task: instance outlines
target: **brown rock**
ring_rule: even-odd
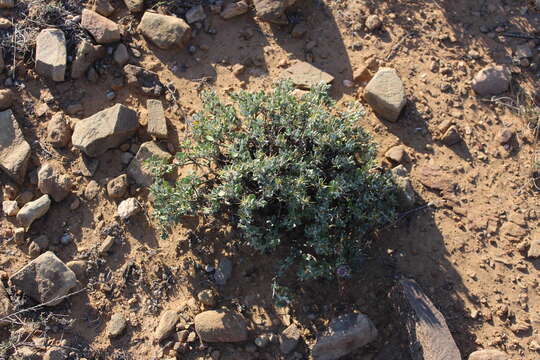
[[[131,13],[135,13],[142,12],[144,8],[144,0],[124,0],[124,2],[126,6]]]
[[[49,195],[57,202],[59,202],[66,198],[71,192],[72,184],[70,177],[62,172],[65,171],[53,162],[48,162],[42,165],[38,173],[38,187],[41,192]]]
[[[499,144],[503,145],[508,143],[513,138],[514,134],[514,132],[510,129],[506,128],[501,130],[500,131],[497,136],[497,140]]]
[[[416,169],[416,174],[419,181],[425,186],[429,188],[445,192],[451,192],[454,187],[454,182],[451,180],[450,175],[445,172],[437,166],[422,166]]]
[[[203,342],[241,342],[247,340],[247,327],[246,320],[239,314],[225,310],[210,310],[201,313],[196,316],[194,320],[195,325],[195,329],[198,335]]]
[[[87,9],[83,9],[82,14],[81,27],[88,31],[93,37],[96,42],[100,44],[107,44],[119,41],[121,37],[120,36],[120,30],[118,24],[107,18],[91,10]]]
[[[408,155],[403,146],[395,146],[391,148],[385,153],[385,157],[389,160],[395,163],[401,164],[406,162],[409,160]]]
[[[510,85],[511,75],[507,69],[500,65],[496,66],[487,66],[475,75],[472,84],[472,88],[477,94],[482,96],[487,95],[497,95],[506,91]]]
[[[455,144],[461,142],[461,137],[457,128],[455,125],[451,125],[443,135],[441,139],[441,140],[445,145],[450,146]]]
[[[92,200],[96,198],[100,191],[100,189],[99,185],[95,180],[91,180],[87,185],[84,191],[84,195],[87,200]]]
[[[14,98],[14,94],[12,90],[10,89],[0,89],[0,110],[4,110],[11,107]]]
[[[228,3],[223,9],[221,12],[220,16],[224,19],[230,19],[239,16],[248,12],[249,10],[249,6],[247,2],[243,0],[240,1],[232,3]]]
[[[0,136],[0,168],[4,171],[14,180],[19,183],[23,182],[26,172],[31,151],[30,145],[26,141],[19,126],[19,125],[10,109],[0,112]]]
[[[168,49],[174,46],[183,48],[191,38],[191,28],[185,21],[177,17],[158,14],[146,11],[137,29],[150,41],[155,45],[163,49]]]
[[[172,155],[162,149],[154,142],[150,141],[142,144],[135,157],[131,162],[127,170],[128,175],[135,180],[136,183],[142,186],[149,186],[153,183],[154,179],[145,161],[152,157],[163,160],[168,163],[172,157]]]
[[[107,192],[109,196],[114,199],[118,199],[123,198],[126,194],[129,186],[126,173],[119,176],[111,180],[107,184]]]
[[[147,101],[148,121],[147,130],[150,135],[156,138],[167,138],[167,126],[163,106],[161,101],[157,100],[149,99]]]
[[[155,331],[155,338],[157,342],[160,342],[170,335],[174,329],[180,318],[177,311],[171,310],[166,310],[162,314],[158,325]]]
[[[55,147],[61,148],[66,146],[69,142],[71,138],[71,129],[66,120],[63,113],[58,112],[50,119],[47,125],[47,139],[49,143]]]
[[[106,17],[110,16],[114,11],[115,9],[113,5],[111,4],[110,0],[95,0],[94,4],[92,8],[97,13]]]
[[[380,29],[382,26],[382,22],[380,18],[376,15],[371,15],[367,17],[365,24],[368,30],[373,31]]]
[[[296,0],[255,0],[253,2],[255,9],[257,18],[261,19],[260,20],[272,23],[284,25],[288,24],[287,18],[285,15],[285,11],[287,7],[292,5]]]
[[[100,58],[104,57],[106,54],[105,48],[101,45],[93,45],[90,41],[83,40],[78,44],[74,60],[72,64],[71,75],[72,79],[78,79],[82,77],[88,69],[94,62]],[[79,112],[82,108],[79,103],[81,109],[77,111],[72,110],[73,114]]]
[[[311,64],[306,62],[298,62],[289,68],[285,70],[284,77],[290,79],[296,87],[303,89],[309,89],[320,83],[328,84],[335,80],[333,76],[317,68]]]

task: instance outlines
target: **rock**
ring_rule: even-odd
[[[508,360],[509,358],[506,354],[498,350],[479,350],[470,354],[468,359],[471,360]]]
[[[497,140],[499,144],[503,145],[509,143],[512,138],[513,138],[514,134],[514,132],[510,129],[506,129],[501,129],[500,131],[497,135]]]
[[[396,122],[402,110],[406,103],[405,90],[402,81],[395,70],[390,68],[381,68],[370,81],[366,87],[364,93],[364,98],[377,115],[388,121]]]
[[[108,253],[111,249],[115,242],[115,241],[114,237],[110,236],[107,236],[105,240],[102,243],[99,248],[99,253],[100,255],[104,255]]]
[[[206,15],[204,9],[202,5],[198,5],[191,8],[186,12],[185,16],[187,23],[191,24],[202,21],[206,18]]]
[[[149,99],[147,101],[148,121],[147,130],[148,134],[156,138],[162,139],[163,138],[167,138],[167,126],[163,106],[161,101],[157,100]]]
[[[314,66],[309,63],[305,62],[298,62],[289,68],[285,70],[285,78],[289,78],[293,82],[296,87],[303,89],[309,89],[320,83],[328,84],[335,80],[333,76],[327,73],[320,70]]]
[[[126,195],[128,188],[127,174],[123,174],[111,180],[107,184],[107,192],[109,197],[114,199],[118,199],[122,198]]]
[[[172,155],[164,151],[154,142],[150,141],[142,144],[135,157],[131,162],[127,170],[128,175],[135,180],[136,183],[142,186],[149,186],[153,183],[154,179],[147,167],[146,161],[152,157],[161,159],[167,162],[172,158]]]
[[[238,77],[244,73],[245,71],[245,66],[242,64],[236,64],[232,67],[232,71],[235,76]]]
[[[19,207],[24,205],[29,202],[34,198],[33,192],[29,190],[25,190],[18,195],[15,200],[16,200],[19,206]]]
[[[120,30],[118,24],[107,18],[91,10],[87,9],[83,9],[82,12],[81,27],[89,32],[98,44],[107,44],[119,41],[121,37],[120,34]]]
[[[498,95],[508,90],[511,79],[511,74],[506,68],[500,65],[495,66],[487,66],[476,74],[472,82],[472,88],[479,96],[490,95]]]
[[[220,16],[224,19],[230,19],[239,16],[248,12],[249,10],[249,6],[247,2],[243,0],[240,1],[232,3],[228,3],[223,9],[220,14]]]
[[[126,220],[132,216],[136,214],[141,210],[139,205],[136,199],[134,198],[129,198],[127,199],[122,201],[118,206],[118,215],[121,219]]]
[[[107,332],[109,337],[117,337],[121,335],[124,331],[127,325],[127,321],[123,314],[118,313],[114,313],[116,314],[113,314],[107,326]]]
[[[143,94],[150,96],[160,96],[163,91],[163,84],[161,83],[157,74],[140,67],[134,65],[128,64],[123,69],[126,76],[128,86],[141,90]]]
[[[58,82],[64,81],[66,68],[67,58],[66,42],[64,33],[59,29],[43,29],[36,38],[36,58],[35,69],[37,73],[48,78]]]
[[[124,0],[124,2],[129,11],[132,13],[142,12],[144,8],[144,0]]]
[[[21,130],[10,108],[4,111],[0,112],[0,136],[0,168],[10,176],[14,180],[18,183],[22,183],[26,174],[28,162],[30,155],[31,148],[24,138]]]
[[[88,200],[92,200],[96,198],[100,192],[100,188],[99,183],[96,182],[98,181],[92,180],[86,185],[84,192],[84,197]]]
[[[214,277],[216,284],[221,285],[225,285],[226,283],[230,278],[232,274],[232,269],[233,265],[231,260],[225,257],[224,257],[220,259],[217,267],[214,274]]]
[[[83,151],[88,155],[93,157],[101,155],[109,149],[117,146],[124,142],[133,135],[139,126],[136,112],[120,104],[116,104],[91,116],[76,123],[73,134],[72,139],[73,146]]]
[[[225,310],[209,310],[196,315],[194,320],[195,326],[195,330],[202,342],[241,342],[247,340],[247,327],[245,319],[240,314]]]
[[[43,360],[64,360],[68,359],[68,357],[65,350],[61,348],[52,348],[47,350],[43,356]]]
[[[129,55],[127,47],[123,44],[122,43],[117,46],[117,47],[114,52],[113,56],[115,61],[118,65],[123,66],[127,64],[129,60]]]
[[[301,38],[307,33],[308,29],[308,28],[305,22],[301,22],[303,23],[296,24],[293,28],[291,32],[291,36],[296,39],[300,39]]]
[[[455,144],[461,142],[461,137],[457,128],[455,125],[451,125],[446,131],[441,138],[441,140],[445,145],[450,146]]]
[[[172,310],[166,310],[162,314],[158,325],[155,330],[155,334],[154,337],[158,343],[160,342],[169,336],[175,328],[179,320],[179,315],[176,311]]]
[[[66,266],[74,272],[79,282],[86,283],[87,281],[87,263],[83,260],[74,260],[67,263],[66,262]]]
[[[41,217],[46,214],[50,207],[51,201],[48,195],[44,195],[39,198],[24,205],[18,212],[16,217],[19,225],[27,229],[28,229],[33,222],[37,219]]]
[[[115,9],[113,5],[111,4],[110,0],[95,0],[94,4],[92,8],[97,13],[106,17],[110,16],[114,11]]]
[[[403,165],[399,165],[391,170],[395,183],[399,191],[398,199],[404,208],[409,208],[413,206],[415,202],[416,197],[407,169]]]
[[[430,165],[424,165],[426,166],[421,166],[416,169],[416,178],[425,186],[432,189],[441,191],[446,192],[451,192],[454,188],[454,183],[448,174],[440,168],[436,166]]]
[[[202,303],[206,306],[210,307],[214,307],[215,306],[217,301],[216,297],[217,297],[214,291],[210,289],[205,289],[207,290],[203,290],[198,293],[197,297],[201,303]]]
[[[299,328],[295,324],[291,324],[284,330],[279,338],[280,345],[280,349],[283,354],[288,354],[292,352],[296,347],[301,336],[301,332]]]
[[[11,314],[13,311],[13,305],[12,307],[11,301],[7,292],[3,285],[3,284],[0,283],[0,318],[2,318],[6,316]],[[6,326],[10,324],[9,322],[5,321],[0,321],[0,327]]]
[[[366,28],[370,31],[374,31],[380,29],[382,26],[382,22],[380,18],[376,15],[371,15],[367,17],[365,22]]]
[[[71,129],[66,121],[63,112],[58,112],[52,116],[47,125],[47,140],[52,146],[60,148],[65,147],[69,143],[71,136]]]
[[[46,235],[42,235],[36,238],[30,243],[29,250],[30,255],[34,257],[38,256],[45,251],[46,251],[49,245],[49,240],[47,236]]]
[[[392,162],[400,164],[408,162],[409,158],[407,153],[403,147],[404,146],[395,146],[391,148],[385,153],[385,158],[386,158]]]
[[[150,41],[155,45],[162,49],[169,49],[175,46],[183,49],[191,37],[191,28],[185,21],[179,18],[172,16],[158,14],[146,11],[137,29]]]
[[[71,192],[72,184],[70,177],[62,173],[65,171],[52,162],[48,162],[42,165],[38,173],[38,187],[41,192],[49,195],[57,202],[59,202],[66,198]]]
[[[81,157],[78,159],[77,163],[77,167],[76,174],[78,174],[82,175],[86,177],[92,177],[95,173],[96,172],[98,167],[99,167],[99,160],[97,159],[93,159],[89,157],[83,153]]]
[[[338,317],[330,322],[328,330],[323,334],[318,336],[312,350],[312,355],[314,360],[329,360],[338,359],[367,344],[374,340],[377,336],[377,330],[367,315],[361,314],[347,314]]]
[[[14,232],[14,236],[13,236],[16,243],[22,245],[25,241],[25,229],[23,228],[15,228]]]
[[[5,200],[7,201],[3,201],[2,205],[2,209],[5,215],[8,216],[15,216],[19,210],[19,207],[17,201]]]
[[[27,295],[39,303],[45,303],[51,301],[45,306],[54,306],[60,303],[64,299],[57,299],[68,294],[70,290],[78,285],[75,273],[68,268],[53,252],[48,251],[33,260],[17,272],[12,275],[10,279],[14,286],[21,290]]]
[[[537,231],[531,235],[531,241],[527,256],[530,258],[536,258],[540,257],[540,231]]]
[[[81,78],[94,62],[100,58],[104,57],[106,54],[105,48],[101,45],[93,45],[90,41],[83,40],[78,44],[74,60],[72,64],[71,75],[72,79],[77,79]]]
[[[12,90],[10,89],[0,89],[0,110],[5,110],[9,108],[10,108],[13,102],[14,94]]]
[[[288,20],[285,14],[286,8],[294,4],[295,0],[254,0],[253,2],[255,9],[257,18],[264,21],[277,24],[284,25],[288,24]]]

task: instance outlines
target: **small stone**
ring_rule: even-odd
[[[498,95],[508,90],[510,84],[511,76],[509,71],[501,65],[496,66],[490,66],[486,67],[476,74],[473,80],[472,85],[473,90],[479,95],[483,96],[486,95]]]
[[[155,338],[157,342],[160,342],[169,336],[175,328],[179,320],[179,315],[176,311],[172,310],[166,310],[162,314],[158,325],[155,330],[154,338]]]
[[[62,172],[63,170],[56,163],[48,162],[42,165],[38,173],[38,187],[41,192],[49,195],[57,202],[59,202],[66,198],[71,192],[72,184],[70,177]]]
[[[385,157],[389,160],[395,163],[402,164],[409,161],[408,155],[403,146],[395,146],[391,148],[385,153]]]
[[[388,121],[394,122],[398,119],[400,114],[406,103],[405,90],[402,81],[395,70],[390,68],[381,68],[370,81],[366,87],[364,93],[364,98],[373,109],[376,114]]]
[[[146,96],[160,96],[163,90],[164,86],[159,79],[159,76],[155,73],[134,65],[129,64],[123,67],[127,82],[127,85],[142,92]]]
[[[149,141],[142,144],[135,157],[131,162],[127,170],[128,175],[135,180],[136,183],[142,186],[149,186],[153,183],[154,179],[145,161],[152,157],[161,159],[167,162],[171,160],[172,155],[163,150],[154,142]]]
[[[510,129],[506,128],[501,130],[500,131],[497,135],[497,142],[502,145],[509,143],[512,138],[513,138],[514,134],[514,132]]]
[[[14,239],[15,243],[19,244],[23,244],[25,239],[25,229],[21,227],[22,228],[16,228],[14,231]]]
[[[255,345],[260,348],[262,348],[266,347],[269,343],[270,342],[269,337],[267,334],[263,334],[258,336],[257,336],[254,341]]]
[[[52,348],[47,350],[43,356],[43,360],[66,360],[69,358],[68,357],[65,350],[61,348]]]
[[[231,260],[225,257],[224,257],[219,260],[219,262],[217,267],[215,270],[214,277],[216,284],[224,286],[230,278],[232,274],[232,271],[233,265]]]
[[[301,89],[309,89],[321,83],[328,84],[334,80],[333,76],[327,73],[320,70],[314,66],[309,63],[305,62],[299,62],[284,71],[284,77],[291,79],[291,80],[295,86]]]
[[[203,290],[198,293],[197,297],[201,303],[210,308],[215,306],[216,304],[216,295],[214,291],[210,289],[205,289],[207,290]]]
[[[248,12],[249,10],[249,6],[246,1],[242,0],[237,2],[232,3],[228,3],[223,9],[220,14],[220,16],[224,19],[230,19],[239,16]]]
[[[508,356],[504,353],[498,350],[479,350],[470,354],[468,359],[471,360],[509,360]]]
[[[10,176],[14,180],[18,183],[22,183],[26,174],[29,159],[31,151],[30,145],[26,142],[18,123],[10,109],[0,112],[0,129],[2,129],[0,140],[0,168]]]
[[[280,345],[280,349],[283,354],[288,354],[292,352],[296,347],[298,343],[301,336],[301,332],[299,328],[294,324],[289,325],[283,332],[279,338]]]
[[[187,339],[186,340],[187,343],[191,343],[195,342],[197,335],[195,332],[190,332],[188,335]]]
[[[206,15],[204,9],[202,5],[198,5],[191,8],[187,11],[185,15],[186,21],[190,24],[191,24],[202,21],[206,18]]]
[[[33,201],[29,202],[22,207],[17,214],[17,220],[20,225],[25,228],[28,229],[33,222],[37,219],[41,217],[46,214],[50,207],[51,201],[48,195],[44,195],[39,198]]]
[[[121,161],[123,165],[128,165],[132,160],[134,156],[134,155],[129,152],[125,152],[121,154]]]
[[[124,65],[128,63],[129,59],[129,55],[127,47],[123,44],[121,42],[116,48],[113,55],[115,62],[119,65],[123,67]]]
[[[256,16],[259,20],[276,24],[281,25],[288,25],[288,20],[285,14],[286,8],[294,4],[296,0],[254,0],[253,3],[255,8]]]
[[[84,196],[87,200],[91,200],[95,199],[100,192],[100,187],[96,180],[91,180],[87,185],[84,191]]]
[[[225,310],[209,310],[196,315],[194,321],[195,325],[195,329],[202,342],[241,342],[247,340],[247,326],[246,321],[240,314]]]
[[[78,79],[82,77],[95,61],[102,57],[106,56],[105,47],[101,45],[94,45],[89,41],[83,40],[78,44],[74,61],[73,61],[71,69],[71,77],[74,79]]]
[[[126,6],[131,13],[135,13],[142,12],[144,9],[144,0],[124,0],[124,2]]]
[[[99,160],[97,159],[93,159],[89,157],[83,153],[81,157],[79,159],[77,163],[77,167],[76,174],[85,176],[86,177],[92,177],[95,173],[97,170],[99,166]]]
[[[120,30],[118,24],[107,18],[91,10],[87,9],[83,9],[82,12],[81,27],[89,32],[93,37],[98,44],[105,44],[112,43],[116,42],[120,40]]]
[[[17,201],[13,201],[7,200],[8,201],[3,201],[2,205],[2,209],[5,215],[8,216],[16,216],[18,211],[19,211],[19,207]]]
[[[174,46],[181,48],[185,47],[190,39],[192,31],[189,25],[182,19],[172,16],[158,14],[146,11],[144,14],[137,29],[150,41],[155,45],[162,49],[168,49]]]
[[[107,326],[107,332],[109,337],[117,337],[121,335],[125,330],[127,326],[127,321],[124,315],[119,313],[114,313],[116,314],[113,314]]]
[[[111,4],[110,0],[95,0],[94,4],[92,8],[97,13],[106,17],[110,16],[114,11],[115,9],[113,5]]]
[[[55,147],[61,148],[66,146],[69,142],[71,137],[71,129],[66,121],[63,112],[58,112],[50,119],[47,125],[47,139],[49,143]]]
[[[85,283],[87,282],[87,263],[83,260],[74,260],[67,263],[65,265],[75,273],[78,280],[79,281]]]
[[[58,82],[64,81],[65,75],[67,58],[66,41],[64,33],[59,29],[43,29],[36,38],[36,58],[35,69],[37,73]]]
[[[115,241],[114,237],[110,236],[107,236],[103,242],[101,244],[99,248],[99,254],[102,255],[106,255],[111,249],[115,242]]]
[[[162,103],[160,100],[149,99],[147,101],[148,121],[147,130],[150,135],[156,138],[160,139],[167,138],[168,134],[166,120]]]
[[[444,134],[441,139],[441,140],[445,145],[450,146],[455,144],[461,142],[461,137],[457,128],[454,124],[448,128],[448,129]]]
[[[118,199],[123,198],[126,194],[129,186],[126,173],[119,176],[111,180],[107,184],[107,192],[109,197],[114,199]]]
[[[0,110],[5,110],[11,107],[12,103],[13,103],[14,95],[13,90],[9,89],[0,89]]]
[[[380,29],[382,26],[382,22],[380,18],[376,15],[371,15],[367,17],[365,24],[368,30],[373,31]]]
[[[118,215],[121,219],[126,220],[130,218],[132,216],[136,214],[141,210],[137,200],[134,198],[129,198],[127,199],[122,201],[118,206]]]

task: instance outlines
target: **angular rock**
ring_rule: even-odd
[[[531,241],[529,249],[527,255],[530,258],[536,258],[540,257],[540,230],[537,231],[532,233],[531,237]]]
[[[427,165],[416,168],[416,173],[418,180],[425,186],[429,188],[445,192],[451,192],[454,187],[454,183],[451,178],[450,175],[437,166]]]
[[[17,214],[16,218],[20,226],[28,229],[33,222],[37,219],[41,217],[46,214],[50,207],[51,201],[48,195],[44,195],[39,198],[33,201],[27,203],[21,208]]]
[[[232,270],[233,266],[232,261],[228,258],[224,257],[220,259],[217,267],[214,274],[214,277],[216,284],[221,285],[225,285],[226,283],[230,278],[232,274]]]
[[[509,360],[509,357],[504,353],[498,350],[490,349],[486,349],[488,350],[479,350],[474,352],[470,354],[468,360]]]
[[[430,300],[422,291],[418,285],[414,280],[403,279],[393,288],[391,293],[394,305],[409,334],[409,347],[412,359],[437,360],[441,359],[450,360],[462,360],[461,355],[449,330],[443,315],[439,312]]]
[[[72,64],[71,75],[72,79],[77,79],[81,78],[92,64],[99,59],[105,56],[106,52],[105,48],[101,45],[93,45],[90,41],[83,40],[78,44],[74,60]]]
[[[287,7],[293,5],[296,0],[254,0],[253,2],[255,7],[256,15],[260,20],[277,24],[285,25],[288,24],[288,20],[285,15],[285,11]]]
[[[70,127],[65,119],[63,112],[59,112],[54,114],[47,124],[47,140],[52,146],[60,148],[65,147],[69,143],[71,136],[72,132]]]
[[[441,140],[445,145],[450,146],[458,143],[461,142],[461,137],[457,128],[455,125],[451,125],[446,131],[441,138]]]
[[[117,146],[124,142],[135,133],[139,125],[136,112],[120,104],[117,104],[76,123],[73,134],[72,139],[73,146],[84,152],[88,155],[94,157],[101,155],[109,149]]]
[[[210,289],[200,291],[197,295],[197,297],[201,303],[208,307],[213,307],[215,306],[217,301],[216,297],[217,297],[214,291]]]
[[[142,144],[135,157],[131,162],[127,170],[128,175],[136,181],[136,183],[142,186],[149,186],[153,183],[154,179],[150,172],[146,163],[145,162],[152,157],[164,160],[168,162],[172,157],[172,155],[162,150],[155,142],[150,141]]]
[[[124,0],[124,2],[126,6],[131,13],[135,13],[142,12],[144,8],[144,0]]]
[[[72,186],[71,178],[68,175],[64,174],[62,169],[54,163],[48,162],[42,165],[38,173],[38,189],[44,194],[48,194],[57,202],[59,202],[66,198],[70,193]]]
[[[180,318],[178,312],[171,310],[166,310],[162,315],[159,322],[158,326],[156,327],[154,337],[157,342],[160,342],[170,335],[174,329]]]
[[[21,130],[10,108],[4,111],[0,112],[0,136],[0,168],[18,183],[22,183],[26,174],[27,167],[31,149],[29,145],[24,138]]]
[[[300,329],[294,324],[292,324],[284,330],[279,338],[280,345],[280,349],[283,354],[288,354],[292,352],[296,347],[301,336]]]
[[[67,262],[66,265],[68,268],[74,272],[79,282],[86,283],[87,281],[87,263],[83,260],[75,260]]]
[[[87,185],[84,191],[84,195],[87,200],[91,200],[95,199],[98,195],[100,191],[100,187],[98,182],[94,180],[91,180]]]
[[[190,24],[197,23],[195,22],[203,21],[206,17],[206,15],[204,9],[202,5],[198,5],[191,8],[187,11],[185,15],[186,21]]]
[[[81,27],[89,32],[98,44],[107,44],[119,41],[121,37],[120,34],[120,30],[118,24],[107,18],[91,10],[87,9],[83,9],[82,12]]]
[[[64,81],[66,68],[67,58],[66,42],[64,33],[59,29],[43,29],[36,38],[36,58],[35,69],[37,73],[58,82]]]
[[[404,163],[408,161],[408,155],[403,146],[395,146],[391,148],[385,153],[385,158],[386,158],[391,161],[399,164]]]
[[[338,317],[330,322],[328,330],[323,334],[318,336],[312,350],[312,355],[314,360],[331,360],[338,359],[367,344],[374,340],[377,336],[377,330],[367,315],[361,314],[347,314]]]
[[[118,65],[123,66],[128,63],[129,59],[129,54],[127,48],[124,44],[119,44],[115,50],[113,56],[115,61]]]
[[[402,80],[399,77],[395,69],[387,68],[381,68],[370,81],[366,87],[364,93],[364,97],[366,101],[373,109],[377,115],[388,121],[396,122],[402,110],[406,103],[405,92]]]
[[[129,186],[126,173],[119,176],[111,180],[107,184],[107,192],[109,197],[114,199],[118,199],[123,198],[126,194]]]
[[[77,167],[76,174],[82,175],[86,177],[92,177],[95,173],[97,170],[99,166],[99,161],[98,159],[94,159],[89,157],[83,153],[81,157],[78,159],[77,163]]]
[[[473,79],[472,84],[473,89],[479,96],[490,95],[498,95],[508,90],[511,79],[511,74],[506,68],[501,65],[495,66],[487,66],[478,72]]]
[[[183,48],[191,38],[191,28],[185,21],[179,18],[172,16],[158,14],[146,11],[137,29],[150,41],[155,45],[162,49],[168,49],[174,46],[181,48]]]
[[[3,285],[4,284],[0,284],[0,318],[2,318],[9,315],[13,312],[13,308],[11,302],[11,301],[6,290]],[[11,324],[7,321],[0,321],[0,327],[2,327]]]
[[[18,213],[19,209],[19,207],[17,201],[5,200],[7,201],[3,201],[2,205],[2,209],[5,215],[8,216],[14,216]]]
[[[335,80],[333,76],[317,68],[311,64],[306,62],[298,62],[289,68],[285,70],[285,74],[284,77],[290,79],[296,87],[303,89],[309,89],[320,83],[328,84]]]
[[[243,0],[240,1],[232,3],[228,3],[223,9],[220,14],[220,16],[224,19],[230,19],[239,16],[248,12],[249,10],[249,6],[247,2]]]
[[[126,76],[128,86],[141,90],[144,95],[151,96],[160,96],[163,91],[163,85],[160,81],[158,75],[155,73],[140,67],[134,65],[128,64],[123,69]]]
[[[101,255],[105,255],[110,251],[112,247],[115,243],[115,241],[114,237],[110,236],[107,236],[105,240],[103,241],[99,247],[99,254]]]
[[[11,107],[12,103],[13,103],[14,95],[13,91],[10,89],[0,89],[0,110],[5,110]]]
[[[163,106],[161,100],[147,99],[148,122],[147,129],[148,134],[158,139],[163,138],[167,138],[167,126]]]
[[[502,145],[509,143],[512,138],[513,138],[514,134],[514,133],[511,129],[505,128],[507,129],[501,129],[497,135],[497,142]]]
[[[21,290],[28,296],[40,303],[45,303],[51,301],[45,306],[54,306],[60,303],[64,299],[57,298],[67,295],[78,283],[76,276],[53,252],[49,251],[33,260],[17,272],[11,276],[10,280],[17,288]]]
[[[416,197],[407,169],[403,165],[399,165],[392,169],[391,172],[393,176],[395,184],[400,191],[399,192],[398,199],[404,208],[409,208],[413,206],[415,202]]]
[[[114,11],[115,9],[113,5],[111,4],[110,0],[95,0],[94,4],[92,8],[97,13],[106,17],[110,16]]]
[[[195,330],[202,342],[241,342],[247,340],[247,326],[246,321],[240,314],[225,310],[210,310],[201,313],[196,316],[194,320],[195,326]]]
[[[124,315],[119,313],[114,313],[116,314],[113,314],[107,326],[107,332],[110,338],[111,337],[117,337],[121,335],[124,331],[127,325],[127,321]]]
[[[118,215],[121,219],[126,220],[130,218],[132,216],[136,214],[141,210],[139,205],[136,199],[134,198],[129,198],[127,199],[122,201],[118,206]]]

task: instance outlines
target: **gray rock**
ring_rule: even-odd
[[[41,235],[33,240],[30,244],[29,247],[29,253],[34,257],[35,257],[47,250],[49,244],[49,240],[47,236],[45,235]]]
[[[313,359],[318,360],[331,360],[338,359],[373,341],[377,336],[377,330],[369,318],[363,314],[346,314],[332,320],[327,331],[323,334],[318,336],[312,350]]]
[[[147,101],[148,121],[147,130],[150,135],[156,138],[167,138],[167,126],[163,106],[160,100],[149,99]]]
[[[217,267],[214,274],[214,277],[216,284],[221,285],[225,285],[226,283],[230,278],[232,274],[232,271],[233,265],[231,260],[225,257],[224,257],[220,259]]]
[[[479,350],[474,352],[470,354],[468,359],[471,360],[508,360],[509,358],[506,354],[498,350],[490,349],[486,349],[488,350]]]
[[[54,163],[48,162],[42,165],[38,173],[38,189],[44,194],[48,194],[57,202],[59,202],[66,198],[71,192],[72,184],[70,177],[62,172],[64,170]]]
[[[195,330],[202,342],[241,342],[247,340],[247,326],[246,321],[243,316],[237,313],[225,310],[211,310],[200,313],[194,318]]]
[[[30,146],[24,138],[21,130],[10,108],[4,111],[0,112],[0,136],[0,168],[10,176],[14,180],[18,183],[22,183],[26,174],[28,162],[31,150]]]
[[[3,284],[0,283],[0,318],[2,318],[6,316],[11,314],[13,311],[13,307],[11,303],[11,301],[6,290],[3,285]],[[0,321],[0,327],[2,327],[10,324],[9,322],[5,321]]]
[[[185,15],[186,21],[190,24],[197,23],[195,22],[203,21],[206,17],[206,15],[204,9],[202,5],[198,5],[191,8],[187,11]]]
[[[128,64],[123,69],[126,76],[127,84],[128,86],[141,91],[144,95],[151,96],[160,96],[163,91],[163,85],[159,79],[158,75],[155,73],[140,67],[134,65]]]
[[[472,88],[479,96],[490,95],[498,95],[508,90],[511,79],[511,74],[506,68],[500,65],[495,66],[488,66],[479,71],[475,76],[472,82]]]
[[[75,260],[67,262],[66,265],[68,268],[74,272],[79,282],[84,283],[86,283],[88,279],[87,278],[87,263],[83,260]]]
[[[335,80],[333,76],[317,68],[311,64],[306,62],[298,62],[289,68],[285,70],[285,74],[284,77],[291,79],[295,86],[302,89],[309,89],[320,83],[328,84]]]
[[[110,338],[111,337],[117,337],[121,335],[123,333],[127,326],[127,321],[124,315],[119,313],[114,313],[116,314],[113,314],[107,326],[107,332]]]
[[[72,79],[77,79],[81,78],[94,62],[99,59],[105,56],[106,54],[105,48],[101,45],[93,45],[90,41],[83,40],[78,44],[76,53],[75,58],[72,64],[71,75]]]
[[[200,291],[197,295],[197,297],[201,303],[208,307],[213,307],[215,306],[217,301],[217,297],[214,291],[210,289]]]
[[[54,114],[47,124],[47,140],[51,145],[55,147],[62,148],[66,146],[69,142],[71,137],[72,131],[65,119],[63,112],[59,112]]]
[[[35,69],[37,73],[48,78],[58,82],[64,81],[66,68],[67,57],[66,42],[64,33],[59,29],[43,29],[36,38],[36,58]]]
[[[390,68],[381,68],[373,77],[365,88],[364,97],[368,104],[373,108],[374,112],[385,120],[395,122],[398,118],[402,110],[406,103],[405,90],[402,81],[395,70]]]
[[[10,279],[14,286],[21,290],[28,296],[38,302],[43,303],[50,302],[46,306],[54,306],[60,303],[64,299],[57,299],[68,294],[78,283],[76,276],[53,252],[48,251],[30,262],[16,273],[12,275]]]
[[[164,151],[154,142],[150,141],[142,144],[135,157],[131,162],[127,170],[128,175],[135,180],[136,183],[142,186],[150,186],[154,180],[145,161],[152,157],[161,159],[167,162],[172,158],[172,155]]]
[[[125,200],[123,200],[118,206],[118,210],[117,208],[118,215],[121,219],[126,220],[130,218],[132,216],[138,213],[141,209],[136,199],[134,198],[129,198]]]
[[[100,192],[100,187],[98,182],[94,180],[91,180],[87,185],[85,188],[84,193],[84,197],[88,200],[92,200],[96,198]]]
[[[179,18],[172,16],[158,14],[146,11],[143,16],[137,30],[142,33],[147,39],[160,48],[165,49],[169,49],[174,46],[183,48],[191,38],[191,28],[185,21]]]
[[[126,173],[121,175],[111,180],[107,183],[107,192],[109,197],[114,199],[118,199],[123,198],[126,194],[129,186]]]
[[[120,30],[118,24],[107,18],[91,10],[87,9],[83,9],[82,12],[81,27],[89,32],[98,44],[107,44],[119,41],[121,37],[120,34]]]
[[[92,8],[97,13],[106,17],[110,16],[114,11],[115,9],[113,5],[111,4],[110,0],[95,0],[94,4]]]
[[[158,326],[156,327],[154,337],[157,342],[160,342],[169,336],[173,331],[180,318],[178,312],[173,310],[165,310],[161,316]]]
[[[123,44],[122,43],[117,46],[117,47],[114,52],[113,56],[115,61],[118,65],[123,66],[127,64],[129,60],[129,55],[127,47]]]
[[[279,338],[280,345],[280,349],[283,354],[288,354],[292,352],[296,347],[300,339],[301,335],[300,329],[293,323],[284,330]]]
[[[407,169],[403,165],[399,165],[391,170],[394,180],[399,191],[400,191],[398,199],[404,208],[409,208],[413,206],[415,202],[416,198],[415,192],[412,185]]]
[[[124,2],[129,11],[132,13],[142,12],[144,8],[144,0],[124,0]]]
[[[5,215],[8,216],[14,216],[18,214],[19,208],[17,201],[11,200],[4,200],[2,204],[2,209]]]
[[[75,126],[72,138],[73,146],[83,151],[88,155],[93,157],[101,155],[109,149],[117,146],[124,142],[135,133],[139,125],[136,112],[120,104],[117,104],[109,108],[101,111],[85,119],[78,122]]]
[[[48,195],[44,195],[39,198],[33,201],[27,203],[21,208],[17,214],[16,218],[20,226],[28,229],[33,222],[37,219],[41,217],[46,214],[50,207],[51,201]]]
[[[285,25],[289,23],[288,22],[285,12],[286,8],[294,4],[296,0],[254,0],[253,3],[256,11],[256,15],[260,20],[272,23]]]
[[[241,1],[229,3],[225,5],[225,6],[221,12],[220,15],[223,19],[230,19],[239,16],[248,12],[249,10],[249,6],[247,2],[243,0],[241,0]]]

